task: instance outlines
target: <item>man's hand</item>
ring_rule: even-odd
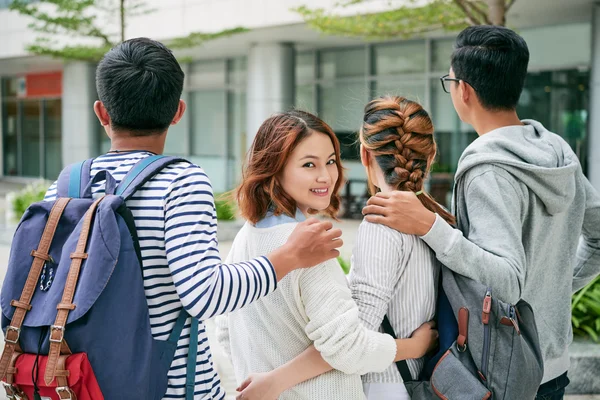
[[[270,371],[269,373],[258,373],[249,375],[247,379],[236,389],[239,393],[235,400],[276,400],[282,392],[277,384],[277,380]]]
[[[279,248],[268,255],[269,259],[273,265],[276,272],[278,281],[288,273],[295,269],[311,267],[336,257],[340,255],[338,250],[343,244],[341,237],[342,233],[340,229],[334,229],[331,222],[321,222],[315,218],[311,218],[298,224],[284,245]]]
[[[422,236],[428,233],[435,221],[435,214],[424,207],[418,198],[413,192],[401,191],[394,191],[390,192],[381,192],[370,198],[367,203],[367,206],[363,208],[363,213],[367,221],[385,225],[400,232]]]

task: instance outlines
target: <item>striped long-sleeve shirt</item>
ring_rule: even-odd
[[[357,303],[362,323],[369,329],[382,331],[381,326],[386,314],[398,338],[407,338],[421,325],[433,318],[435,311],[439,265],[432,250],[417,236],[404,234],[384,226],[363,221],[359,227],[352,255],[352,267],[349,279],[353,298]],[[370,373],[362,377],[365,383],[401,383],[402,379],[394,363],[382,373]],[[423,359],[406,361],[413,377],[418,377],[423,365]]]
[[[200,320],[196,362],[195,399],[223,399],[225,395],[213,366],[212,358],[204,325],[201,321],[220,314],[233,311],[273,291],[277,286],[275,271],[266,257],[260,257],[248,262],[227,265],[222,263],[217,247],[217,221],[212,189],[209,179],[201,168],[188,162],[179,162],[168,166],[146,183],[126,202],[133,215],[141,249],[145,292],[149,308],[152,335],[158,340],[167,339],[182,308]],[[192,319],[188,318],[178,343],[176,353],[169,372],[168,387],[164,399],[185,399],[186,368]],[[91,177],[102,170],[109,171],[118,183],[139,160],[154,154],[147,152],[130,152],[126,153],[109,153],[94,159],[91,169]],[[104,182],[93,185],[93,197],[99,197],[104,191]],[[44,200],[54,200],[57,194],[55,182],[48,191]]]

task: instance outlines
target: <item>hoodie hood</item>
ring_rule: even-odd
[[[545,129],[543,125],[533,120],[523,120],[524,126],[510,126],[497,129],[479,137],[465,150],[459,161],[455,178],[456,182],[470,169],[480,164],[491,164],[504,169],[510,173],[532,190],[542,201],[548,213],[554,215],[564,211],[572,204],[575,194],[576,178],[580,165],[576,156],[568,144],[559,136]]]

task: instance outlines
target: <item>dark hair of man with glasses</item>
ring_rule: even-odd
[[[543,361],[544,373],[537,394],[538,399],[562,400],[568,381],[567,372],[569,361],[568,347],[572,339],[571,322],[571,294],[582,288],[600,273],[600,195],[584,175],[578,158],[563,138],[547,130],[539,121],[518,118],[516,109],[527,73],[529,51],[523,38],[510,29],[496,26],[474,26],[465,29],[457,37],[449,74],[441,78],[442,86],[450,95],[454,107],[462,121],[471,125],[480,137],[468,146],[460,158],[455,175],[453,214],[456,218],[456,228],[447,223],[441,216],[426,209],[412,192],[379,193],[370,199],[364,212],[368,221],[382,224],[405,233],[420,235],[444,265],[459,275],[465,276],[492,288],[495,297],[515,305],[521,298],[532,306],[539,329],[539,340]],[[512,387],[537,385],[537,382],[521,382],[517,380],[509,382]]]
[[[451,66],[454,73],[454,77],[467,83],[473,87],[483,107],[489,110],[515,110],[526,78],[529,59],[529,49],[523,38],[511,30],[506,28],[495,26],[476,26],[463,30],[457,38],[454,51],[451,60]]]

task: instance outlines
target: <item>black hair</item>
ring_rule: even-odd
[[[515,32],[505,27],[497,26],[482,25],[465,28],[457,37],[454,51],[451,58],[451,65],[456,78],[463,80],[473,87],[482,105],[488,110],[515,110],[525,81],[529,59],[529,51],[525,40]]]
[[[96,69],[96,86],[100,101],[103,103],[111,119],[111,126],[116,131],[129,131],[137,136],[142,136],[162,133],[169,127],[177,111],[183,88],[184,74],[179,64],[170,50],[161,43],[147,38],[138,38],[124,41],[107,52]]]

